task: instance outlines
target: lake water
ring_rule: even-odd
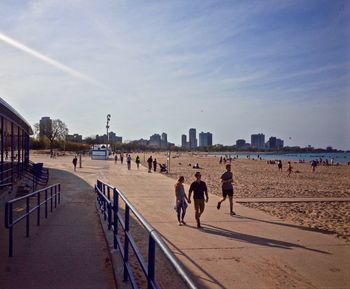
[[[346,163],[350,162],[350,152],[338,153],[325,153],[327,152],[321,153],[266,153],[261,153],[213,153],[209,155],[213,155],[227,157],[234,157],[238,155],[238,158],[247,158],[248,154],[252,158],[258,158],[258,154],[262,159],[269,160],[290,160],[292,161],[305,160],[305,162],[322,158],[322,160],[326,160],[330,161],[333,157],[335,163]]]

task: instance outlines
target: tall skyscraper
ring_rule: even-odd
[[[199,147],[207,147],[212,146],[212,134],[209,132],[206,133],[202,132],[199,135]]]
[[[181,137],[181,146],[182,148],[186,148],[187,146],[187,137],[184,133]]]
[[[189,131],[189,138],[190,148],[196,148],[197,146],[196,130],[195,128],[190,128]]]
[[[167,135],[167,134],[163,132],[161,136],[161,147],[166,148],[168,146]]]
[[[264,149],[265,147],[265,135],[261,133],[259,134],[252,134],[251,137],[251,147],[259,149]]]
[[[150,139],[149,144],[150,146],[159,147],[161,146],[161,136],[159,134],[155,134],[151,136]]]
[[[42,117],[39,122],[39,136],[42,137],[42,136],[50,134],[52,131],[52,121],[50,117]]]

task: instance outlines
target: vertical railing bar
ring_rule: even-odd
[[[13,213],[12,209],[13,209],[12,203],[10,203],[9,206],[9,256],[12,257],[13,255],[13,223],[12,225],[13,219]]]
[[[58,204],[60,204],[61,200],[61,186],[62,185],[58,184]]]
[[[50,208],[50,212],[54,211],[53,210],[53,187],[51,187],[50,190],[50,206],[51,204]]]
[[[47,199],[48,196],[47,189],[45,189],[45,218],[49,217],[48,216],[48,206],[47,201],[48,197]]]
[[[26,220],[26,237],[29,237],[30,231],[29,233],[30,227],[30,213],[29,215],[30,207],[30,200],[28,196],[26,199],[26,215],[27,213]]]
[[[37,226],[40,226],[40,190],[37,194]]]
[[[55,203],[54,201],[54,206],[56,209],[57,205],[57,186],[55,186],[54,189],[55,193],[54,194],[55,198],[54,199]]]
[[[118,233],[118,220],[119,202],[119,196],[117,191],[115,187],[113,190],[113,194],[114,210],[113,209],[114,216],[113,221],[114,219],[114,234],[113,232],[114,238],[114,249],[117,249],[118,245],[117,239]]]
[[[148,284],[148,289],[153,289],[153,284],[155,280],[155,242],[152,236],[152,230],[149,234],[149,238],[148,257],[148,274],[147,278]]]
[[[126,203],[125,206],[125,222],[124,241],[124,276],[123,280],[124,282],[128,280],[128,273],[127,266],[129,258],[129,240],[127,234],[129,230],[129,207]]]

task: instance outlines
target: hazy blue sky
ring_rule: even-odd
[[[264,133],[266,137],[275,136],[283,138],[286,145],[311,145],[319,147],[331,146],[350,149],[350,83],[349,79],[350,55],[350,1],[294,0],[233,1],[180,0],[138,1],[96,0],[66,1],[56,0],[34,1],[5,0],[0,2],[0,96],[12,105],[33,125],[43,116],[62,119],[72,133],[80,133],[86,136],[105,133],[106,114],[111,113],[111,129],[127,140],[149,137],[153,133],[167,132],[169,140],[179,144],[181,135],[193,126],[199,131],[213,132],[214,143],[232,144],[240,137],[249,141],[252,133]]]

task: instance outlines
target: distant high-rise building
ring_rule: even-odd
[[[265,135],[261,133],[259,134],[252,134],[251,137],[251,147],[259,149],[264,149],[265,147]]]
[[[66,135],[66,141],[73,142],[82,143],[82,135],[76,134],[72,134],[74,135]]]
[[[187,146],[187,137],[184,133],[181,137],[181,146],[182,148],[186,148]]]
[[[284,145],[284,141],[282,139],[278,139],[277,137],[276,142],[276,148],[279,149],[283,149]]]
[[[167,134],[163,132],[161,136],[161,147],[166,148],[168,146],[167,135]]]
[[[151,146],[158,147],[158,149],[161,145],[161,136],[159,134],[155,134],[150,137],[149,145]]]
[[[195,128],[190,128],[189,131],[189,140],[191,150],[192,148],[196,148],[197,146],[196,130]]]
[[[241,148],[246,147],[246,141],[243,139],[238,139],[236,142],[236,146],[237,148]]]
[[[199,135],[199,147],[207,147],[212,146],[212,134],[209,132],[206,133],[202,132]]]
[[[277,139],[276,137],[272,137],[272,135],[269,139],[269,149],[277,149]]]
[[[108,135],[109,143],[122,143],[122,137],[115,135],[117,134],[113,132],[109,132]]]
[[[52,121],[50,117],[42,117],[39,122],[39,136],[41,137],[45,135],[49,135],[52,131]]]

